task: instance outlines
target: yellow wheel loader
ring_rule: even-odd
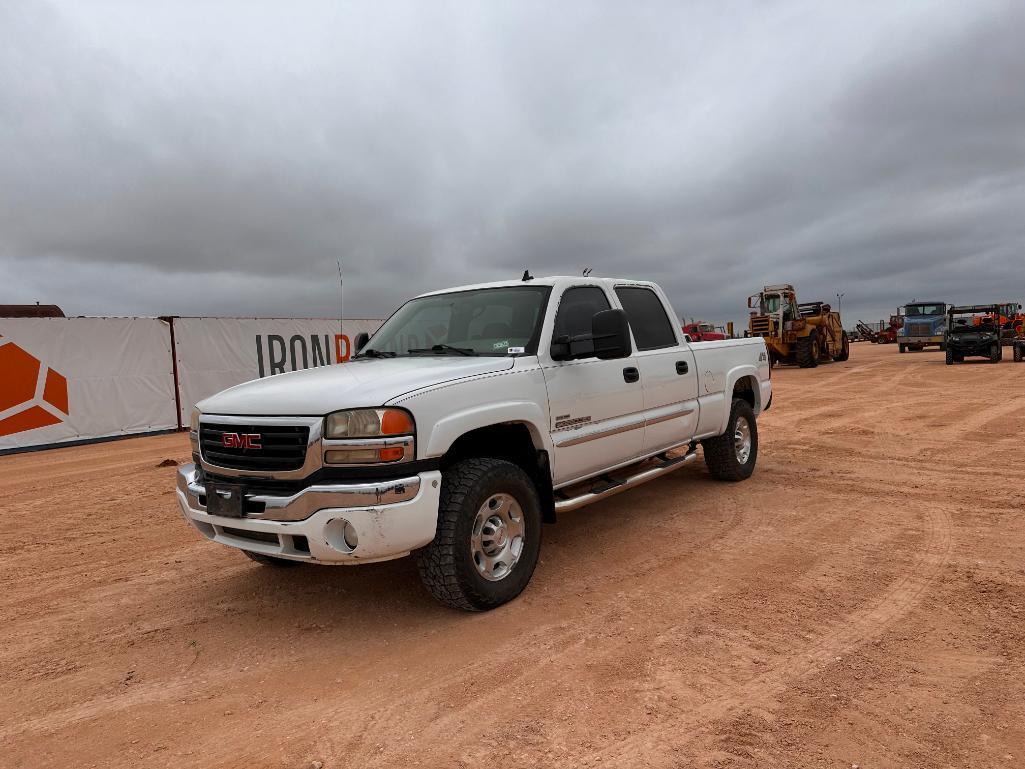
[[[849,358],[850,342],[842,326],[840,314],[831,310],[830,305],[822,302],[798,303],[794,288],[788,284],[765,286],[761,292],[748,298],[748,306],[751,310],[749,322],[749,335],[763,337],[772,363],[790,363],[805,368],[811,368],[826,360],[845,361]]]

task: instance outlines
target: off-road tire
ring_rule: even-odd
[[[819,353],[817,336],[817,332],[813,330],[808,336],[798,338],[795,343],[795,359],[800,368],[812,368],[817,367],[819,360]]]
[[[747,401],[734,398],[725,432],[721,435],[701,441],[706,465],[711,475],[718,480],[734,482],[745,480],[751,476],[756,465],[758,449],[758,436],[756,419],[753,410]],[[735,441],[736,428],[738,417],[744,417],[747,421],[750,429],[751,445],[747,461],[742,464],[738,459]]]
[[[948,348],[945,352],[945,361],[946,365],[953,365],[956,359],[953,351]]]
[[[836,362],[844,362],[849,360],[850,346],[850,341],[845,331],[843,331],[841,339],[841,349],[838,355],[832,359]]]
[[[246,550],[242,550],[244,555],[256,563],[277,568],[291,568],[303,565],[301,561],[294,560],[276,557]]]
[[[438,515],[437,533],[433,541],[418,553],[419,574],[425,587],[440,602],[453,608],[469,611],[485,611],[504,604],[519,595],[529,582],[536,565],[540,548],[542,523],[539,495],[532,480],[521,468],[507,461],[490,458],[465,459],[444,471]],[[508,575],[497,581],[489,581],[479,573],[471,555],[472,530],[477,513],[489,497],[501,493],[509,494],[516,500],[522,512],[524,521],[524,544],[519,558]]]
[[[1023,358],[1023,345],[1019,344],[1013,344],[1013,362],[1022,362]]]
[[[993,345],[992,344],[989,356],[989,363],[999,363],[1002,359],[1002,349],[1000,344],[997,343]]]

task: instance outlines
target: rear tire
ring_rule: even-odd
[[[484,611],[501,605],[517,597],[528,584],[537,563],[541,538],[541,505],[534,483],[521,468],[507,461],[489,458],[463,460],[444,472],[439,507],[437,533],[433,541],[419,552],[418,565],[421,580],[430,593],[444,605],[468,611]]]
[[[751,476],[756,465],[758,449],[758,436],[756,420],[752,407],[747,401],[735,399],[732,404],[730,416],[724,434],[702,441],[702,447],[706,465],[711,475],[718,480],[734,482],[745,480]]]
[[[1023,345],[1015,344],[1013,346],[1013,362],[1022,362],[1023,358]]]
[[[255,562],[262,565],[278,568],[292,568],[303,565],[301,561],[292,560],[258,553],[246,550],[242,550],[243,554],[250,559]]]
[[[818,345],[817,332],[813,330],[808,336],[797,338],[795,345],[795,358],[800,368],[812,368],[817,367],[819,360],[819,350]]]
[[[999,343],[992,345],[989,356],[989,363],[999,363],[1002,358],[1002,351],[1001,347]]]
[[[843,362],[849,360],[850,346],[850,342],[846,332],[843,332],[841,339],[841,349],[839,354],[832,359],[836,362]]]
[[[946,365],[953,365],[955,359],[953,351],[948,348],[945,352],[945,361]]]

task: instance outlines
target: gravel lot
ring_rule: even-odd
[[[859,344],[847,363],[774,371],[775,404],[761,421],[761,453],[755,477],[739,485],[715,484],[700,461],[652,484],[571,514],[546,530],[541,564],[522,598],[487,615],[467,615],[439,607],[420,588],[412,559],[356,568],[265,569],[194,534],[180,518],[173,495],[174,469],[157,464],[189,457],[185,435],[162,436],[0,458],[0,575],[0,763],[5,767],[309,767],[617,767],[1017,767],[1025,763],[1025,365],[973,363],[947,368],[939,352],[898,355],[896,347]]]

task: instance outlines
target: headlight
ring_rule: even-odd
[[[371,464],[412,460],[415,456],[414,432],[415,426],[412,416],[406,410],[391,408],[359,409],[336,412],[327,416],[325,421],[324,436],[327,441],[336,442],[325,445],[324,459],[327,464]]]
[[[199,410],[194,408],[191,413],[190,421],[189,436],[194,455],[199,452],[199,424],[201,414]]]
[[[325,437],[329,439],[368,438],[387,436],[412,435],[414,431],[413,419],[407,411],[401,409],[386,408],[382,409],[364,409],[340,411],[329,415],[326,420]]]

